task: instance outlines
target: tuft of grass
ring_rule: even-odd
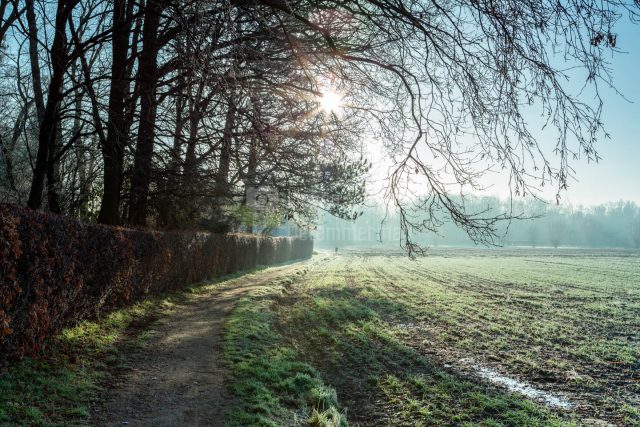
[[[640,426],[640,407],[634,407],[625,403],[622,407],[622,410],[624,425],[631,426]]]
[[[346,418],[334,408],[330,408],[330,409],[320,412],[314,408],[309,419],[308,424],[313,427],[341,427],[347,425]]]

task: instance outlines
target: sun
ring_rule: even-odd
[[[342,102],[343,98],[340,94],[332,90],[325,90],[321,95],[319,99],[320,105],[325,112],[330,113],[339,111],[342,106]]]

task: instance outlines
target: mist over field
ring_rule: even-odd
[[[602,248],[640,249],[640,206],[633,202],[620,201],[592,206],[574,206],[563,204],[547,203],[536,200],[525,201],[517,200],[512,203],[492,197],[479,197],[467,202],[470,209],[479,212],[486,211],[488,215],[511,210],[516,214],[521,214],[524,218],[501,222],[497,224],[495,246]],[[328,248],[356,246],[379,247],[398,246],[402,238],[397,215],[391,210],[387,213],[385,206],[377,203],[362,209],[362,215],[355,220],[342,220],[326,214],[320,216],[320,224],[314,235],[317,247]],[[465,232],[450,221],[444,220],[440,229],[436,232],[427,232],[414,235],[415,240],[422,245],[435,247],[440,246],[486,246],[477,244]]]

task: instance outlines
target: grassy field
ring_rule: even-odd
[[[318,254],[294,275],[273,283],[241,301],[228,324],[224,349],[234,379],[233,390],[241,403],[228,419],[230,425],[328,425],[397,426],[436,425],[533,425],[640,425],[640,258],[637,253],[616,251],[528,250],[434,250],[428,257],[414,261],[392,254],[361,251]]]
[[[558,250],[436,250],[415,262],[399,254],[359,250],[321,253],[270,278],[271,270],[255,271],[241,280],[269,278],[245,292],[226,322],[222,344],[229,388],[236,404],[227,414],[226,425],[233,426],[573,426],[640,426],[640,256],[637,252]],[[0,426],[31,425],[46,426],[91,425],[89,414],[116,377],[134,365],[153,336],[153,326],[168,321],[197,295],[235,284],[232,276],[119,310],[96,322],[84,322],[55,338],[40,359],[26,359],[0,371]]]

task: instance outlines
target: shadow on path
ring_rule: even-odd
[[[115,388],[107,393],[104,403],[93,414],[91,425],[108,426],[221,426],[226,409],[234,403],[225,386],[225,369],[223,361],[222,344],[223,327],[236,302],[251,290],[287,275],[299,268],[300,264],[288,264],[234,279],[222,286],[205,293],[194,295],[174,313],[152,326],[156,334],[136,360],[131,370],[121,376]]]

